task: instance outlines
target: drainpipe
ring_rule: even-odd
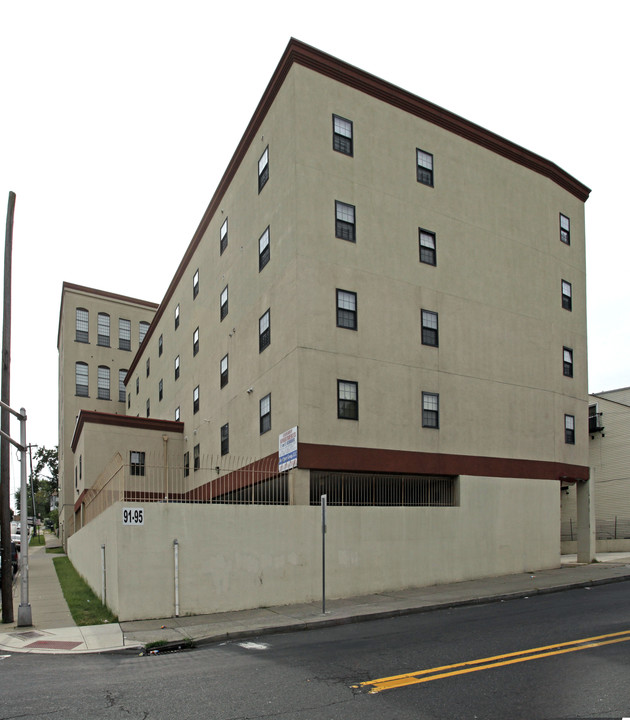
[[[164,471],[164,498],[165,502],[168,502],[168,472],[167,449],[168,438],[167,434],[162,436],[163,444],[163,449]]]
[[[174,555],[174,581],[175,603],[175,617],[179,617],[179,574],[178,551],[178,540],[174,539],[173,543]]]

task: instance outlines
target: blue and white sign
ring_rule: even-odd
[[[282,471],[297,467],[298,455],[298,429],[297,426],[279,435],[279,471]]]

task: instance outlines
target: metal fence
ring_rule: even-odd
[[[624,518],[616,516],[614,518],[604,519],[596,519],[596,539],[601,540],[630,539],[630,518]],[[577,540],[577,518],[570,518],[561,522],[561,540],[566,541]]]
[[[118,453],[97,479],[93,486],[84,492],[81,499],[81,508],[76,514],[78,527],[85,525],[117,501],[134,502],[248,504],[283,505],[289,502],[287,472],[279,472],[277,456],[255,461],[246,458],[202,457],[192,466],[172,466],[160,464],[157,456],[143,459],[143,463],[125,464]]]
[[[319,471],[311,471],[310,490],[310,505],[318,505],[324,493],[327,497],[327,504],[338,506],[414,506],[450,507],[458,505],[457,478],[452,476],[405,475],[393,474],[346,473]]]

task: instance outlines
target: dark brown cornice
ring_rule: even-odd
[[[114,426],[162,432],[168,432],[183,433],[184,429],[184,424],[179,422],[154,418],[142,418],[133,416],[121,415],[96,411],[81,410],[77,419],[72,439],[71,446],[73,453],[75,450],[85,422],[109,426]]]
[[[505,458],[406,451],[299,443],[298,448],[298,464],[299,468],[352,472],[405,473],[437,475],[467,475],[506,478],[522,478],[560,480],[585,480],[589,478],[589,467],[549,461],[543,461],[515,458]]]
[[[591,190],[553,163],[461,117],[302,42],[291,38],[277,67],[230,161],[170,284],[141,346],[131,364],[127,377],[131,377],[143,349],[172,296],[237,170],[293,64],[301,65],[443,128],[548,178],[584,202]]]

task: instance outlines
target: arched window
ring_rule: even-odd
[[[143,321],[142,320],[139,324],[139,344],[141,345],[145,337],[150,325],[150,323]]]
[[[76,395],[83,397],[89,397],[88,384],[88,367],[87,363],[81,362],[76,362],[75,367],[75,373]]]
[[[89,342],[89,311],[83,308],[76,308],[76,341],[87,343]]]
[[[98,313],[97,328],[97,344],[101,346],[110,347],[110,316],[105,313]]]
[[[97,391],[97,396],[99,399],[110,400],[110,369],[106,366],[98,366]]]

